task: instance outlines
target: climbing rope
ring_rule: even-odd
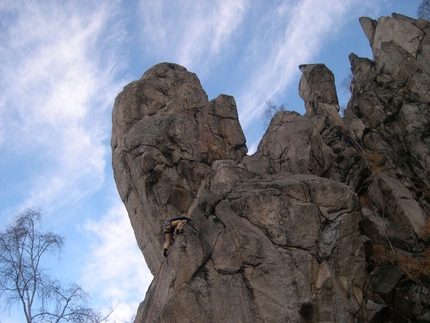
[[[157,301],[160,288],[159,288],[162,284],[164,273],[166,266],[165,264],[168,262],[166,257],[163,263],[160,274],[160,279],[155,288],[156,288],[156,294],[153,302],[151,306],[151,309],[149,318],[147,322],[150,323],[151,323],[153,311]]]

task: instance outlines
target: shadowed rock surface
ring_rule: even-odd
[[[394,14],[380,19],[361,18],[360,22],[373,50],[374,61],[350,54],[352,74],[351,98],[342,118],[340,114],[333,73],[322,64],[301,65],[299,92],[305,103],[306,115],[284,110],[275,114],[254,155],[248,157],[244,136],[239,122],[234,98],[223,94],[209,102],[196,75],[176,64],[162,62],[145,72],[141,79],[126,86],[116,99],[113,111],[112,149],[114,174],[119,193],[127,209],[138,244],[154,277],[134,322],[387,322],[430,322],[430,226],[427,220],[430,208],[430,75],[430,23]],[[168,261],[162,255],[162,225],[165,220],[179,216],[191,217],[182,234],[177,236],[169,252]]]

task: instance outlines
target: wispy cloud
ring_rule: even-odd
[[[248,5],[249,0],[228,1],[230,0],[212,1],[208,0],[202,1],[187,0],[179,2],[140,0],[143,23],[143,36],[146,40],[144,47],[154,55],[168,59],[185,66],[191,70],[208,66],[209,61],[216,60],[216,56],[228,42],[231,36],[241,23]]]
[[[284,31],[283,33],[273,33],[265,39],[256,39],[257,42],[264,41],[261,45],[271,49],[263,55],[256,57],[254,74],[248,79],[252,81],[245,85],[246,91],[237,98],[238,106],[245,107],[241,112],[240,118],[242,124],[245,128],[251,121],[259,117],[262,113],[265,101],[286,90],[297,77],[299,73],[298,65],[305,63],[311,63],[324,45],[335,35],[340,31],[346,20],[344,16],[359,5],[361,6],[370,5],[369,1],[345,0],[337,0],[326,2],[315,0],[305,0],[280,5],[274,10],[265,12],[269,15],[286,15],[284,20],[277,17],[273,20],[278,23],[275,27]],[[260,19],[267,19],[266,16]]]
[[[41,206],[45,214],[53,214],[52,209],[65,206],[78,227],[86,215],[106,214],[86,224],[85,231],[91,239],[91,247],[82,251],[82,256],[88,259],[83,287],[96,298],[118,305],[115,316],[119,320],[128,320],[143,298],[151,277],[136,243],[125,211],[117,196],[108,199],[104,194],[114,185],[104,177],[111,176],[109,140],[111,129],[111,110],[115,96],[130,79],[123,81],[121,72],[135,73],[126,63],[149,65],[155,61],[168,60],[182,64],[201,78],[222,69],[225,83],[232,82],[242,121],[245,127],[261,115],[265,101],[285,91],[299,75],[298,65],[312,61],[328,39],[341,30],[346,17],[353,11],[363,8],[376,8],[382,3],[369,0],[335,0],[328,2],[317,0],[293,0],[271,1],[246,0],[160,1],[141,0],[132,4],[119,0],[55,1],[0,0],[0,184],[7,189],[0,191],[0,201],[9,203],[8,197],[14,197],[12,216],[27,206]],[[119,202],[107,212],[106,200]],[[87,241],[81,241],[72,248],[79,248]],[[256,144],[251,142],[250,151],[256,150]],[[3,204],[2,215],[9,211]],[[128,55],[129,50],[138,57]]]
[[[242,126],[246,127],[254,120],[259,119],[266,101],[282,93],[297,80],[299,73],[298,65],[309,62],[318,55],[322,47],[341,31],[353,11],[358,15],[358,11],[363,11],[376,6],[371,0],[334,0],[329,3],[316,0],[295,0],[264,3],[250,0],[234,1],[189,1],[173,2],[140,0],[143,24],[143,37],[146,41],[143,46],[149,54],[158,60],[170,60],[181,64],[203,77],[202,73],[214,73],[223,54],[223,50],[230,50],[242,58],[230,57],[236,62],[240,63],[233,67],[231,73],[242,73],[242,91],[236,93],[236,101],[241,112],[240,117]]]
[[[150,272],[145,263],[142,255],[138,249],[125,208],[122,203],[115,206],[100,220],[86,223],[84,228],[92,242],[91,249],[91,257],[88,261],[87,265],[84,269],[84,282],[85,288],[92,295],[105,300],[112,302],[112,306],[117,306],[110,319],[114,321],[115,319],[120,321],[129,319],[136,311],[139,302],[143,300],[146,290],[150,283],[153,277]]]
[[[113,23],[115,12],[115,2],[96,5],[89,3],[84,6],[74,6],[72,2],[30,2],[18,1],[17,5],[8,4],[0,14],[8,22],[0,32],[0,55],[8,64],[0,64],[0,103],[1,123],[0,144],[3,151],[9,158],[9,162],[15,158],[36,170],[31,179],[32,187],[28,187],[30,194],[24,205],[43,205],[45,209],[63,204],[67,195],[67,201],[72,203],[98,188],[104,180],[104,171],[107,151],[105,141],[109,138],[110,126],[105,116],[109,111],[119,87],[113,77],[120,66],[120,53],[107,46],[106,40],[113,35],[121,36],[123,27],[120,23]],[[102,50],[108,50],[108,55]]]

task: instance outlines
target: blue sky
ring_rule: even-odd
[[[0,188],[0,230],[4,228],[14,216],[28,207],[40,207],[44,215],[44,227],[67,237],[60,265],[51,264],[52,274],[66,281],[78,282],[92,297],[92,306],[102,309],[117,305],[111,319],[119,322],[129,320],[143,299],[152,278],[137,247],[124,207],[119,198],[113,178],[110,147],[111,115],[114,99],[126,84],[141,77],[144,72],[155,64],[166,61],[181,64],[198,76],[210,100],[223,93],[235,96],[249,151],[254,152],[265,130],[261,118],[266,100],[285,105],[286,109],[304,113],[304,105],[298,94],[298,85],[301,74],[297,65],[309,63],[324,63],[334,72],[337,84],[349,73],[349,53],[371,58],[370,47],[357,19],[361,16],[376,18],[396,12],[415,17],[420,0],[271,0],[233,0],[216,1],[212,0],[58,1],[1,0],[0,5]],[[18,308],[13,306],[9,312],[0,309],[0,323],[22,322]],[[347,102],[349,94],[338,88],[341,104]]]

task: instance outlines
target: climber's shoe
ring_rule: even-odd
[[[166,257],[167,257],[167,249],[164,249],[163,252],[163,256]]]

